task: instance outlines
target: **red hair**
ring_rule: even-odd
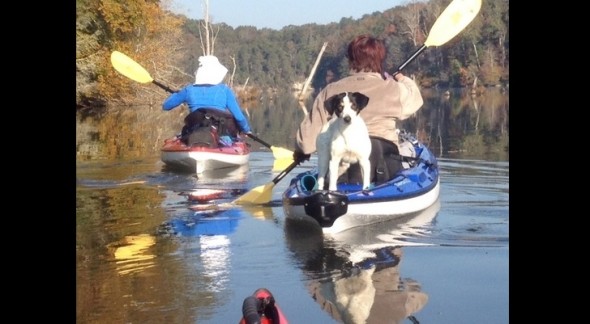
[[[386,56],[386,51],[384,41],[368,35],[360,35],[356,37],[349,43],[347,51],[347,57],[349,61],[350,68],[356,72],[376,72],[382,74],[384,61]]]

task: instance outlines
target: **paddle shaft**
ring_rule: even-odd
[[[475,17],[479,11],[481,6],[481,0],[452,0],[434,23],[424,44],[413,53],[391,76],[394,76],[400,73],[403,68],[411,62],[429,46],[432,45],[439,46],[444,44],[461,32]]]
[[[298,165],[300,162],[295,160],[284,170],[275,177],[272,181],[275,185],[281,180]]]
[[[400,65],[396,71],[391,75],[394,76],[400,73],[403,68],[404,68],[424,51],[427,47],[426,45],[423,45],[415,51],[404,63]]]
[[[250,133],[248,133],[245,135],[256,141],[260,143],[266,147],[270,149],[272,149],[272,146],[268,143],[264,141],[256,136]]]
[[[262,186],[259,186],[251,190],[237,199],[235,199],[233,203],[242,204],[246,203],[253,204],[266,204],[271,200],[272,196],[272,190],[277,183],[281,180],[298,165],[302,161],[295,160],[284,170],[279,173],[272,181]]]
[[[166,91],[170,93],[173,93],[177,91],[175,90],[174,90],[158,81],[154,80],[152,80],[152,84],[153,83],[160,87]]]

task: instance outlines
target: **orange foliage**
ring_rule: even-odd
[[[147,2],[143,0],[100,0],[99,11],[105,20],[110,38],[109,48],[99,55],[103,58],[100,63],[99,69],[98,88],[102,96],[109,101],[117,100],[124,103],[130,102],[137,98],[146,102],[161,101],[166,94],[162,91],[146,91],[146,87],[155,85],[142,85],[128,79],[115,71],[110,62],[110,55],[113,49],[127,54],[146,69],[154,79],[164,79],[169,78],[173,70],[170,68],[179,57],[171,54],[181,55],[184,53],[178,50],[182,31],[183,17],[173,15],[163,10],[157,2]]]

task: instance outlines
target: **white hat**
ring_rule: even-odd
[[[221,64],[216,56],[207,55],[205,56],[200,56],[198,60],[199,62],[199,66],[195,73],[195,84],[219,84],[223,79],[228,71],[226,67]]]

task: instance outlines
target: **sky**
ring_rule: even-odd
[[[269,28],[279,30],[284,27],[290,25],[300,26],[309,23],[326,24],[339,21],[343,18],[359,19],[366,14],[371,14],[377,11],[381,12],[409,2],[411,0],[209,0],[209,14],[212,23],[224,23],[235,28],[239,26],[254,26],[258,28]],[[171,11],[181,14],[193,19],[203,19],[204,5],[204,0],[172,0],[170,7]]]

